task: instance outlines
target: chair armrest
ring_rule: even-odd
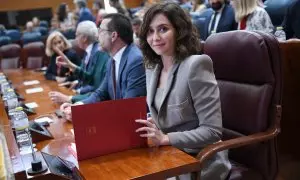
[[[281,109],[281,105],[276,105],[275,114],[275,122],[273,126],[266,131],[264,132],[257,133],[250,135],[236,138],[216,143],[208,146],[198,153],[197,158],[199,161],[200,166],[202,167],[204,162],[211,157],[216,153],[227,149],[237,148],[243,146],[257,143],[269,140],[275,138],[280,132]]]

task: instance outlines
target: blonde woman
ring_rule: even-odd
[[[231,0],[231,3],[235,12],[235,18],[238,23],[238,29],[241,30],[246,30],[253,31],[255,30],[269,33],[273,33],[274,31],[274,27],[268,14],[263,7],[259,6],[259,0]]]
[[[55,80],[59,83],[65,82],[66,81],[68,76],[70,77],[69,80],[71,80],[72,79],[70,75],[69,69],[64,67],[58,66],[56,64],[56,60],[58,55],[53,51],[54,47],[56,47],[62,51],[74,64],[79,65],[81,63],[80,59],[74,50],[71,49],[71,45],[69,41],[63,36],[63,34],[57,31],[54,31],[48,36],[46,44],[46,55],[50,57],[50,62],[45,75],[46,79],[51,80]]]

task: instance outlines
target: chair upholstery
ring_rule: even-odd
[[[70,29],[64,32],[63,33],[64,36],[68,39],[75,39],[76,35],[76,34],[74,29]]]
[[[34,31],[38,32],[42,35],[40,36],[47,36],[48,34],[48,28],[40,26],[41,27],[38,27],[34,28]]]
[[[43,65],[43,63],[45,55],[45,48],[43,43],[41,42],[32,42],[34,43],[29,43],[25,45],[24,45],[23,49],[24,57],[24,62],[23,64],[24,68],[33,69],[41,68]]]
[[[9,44],[0,47],[1,63],[1,69],[8,69],[17,68],[19,67],[19,63],[21,55],[21,49],[20,45],[16,44]]]
[[[49,25],[47,21],[43,20],[41,22],[40,20],[40,25],[38,26],[42,27],[49,28]]]
[[[31,42],[37,42],[42,40],[41,34],[38,32],[26,32],[28,33],[24,33],[22,37],[22,39],[23,45],[27,44]]]
[[[241,31],[231,31],[233,32],[218,33],[211,36],[206,40],[204,47],[204,54],[208,55],[212,58],[214,66],[215,74],[220,90],[223,124],[224,129],[223,134],[223,142],[212,145],[199,153],[198,157],[201,161],[205,154],[211,150],[217,152],[215,146],[223,150],[229,148],[234,148],[229,150],[229,158],[235,162],[230,175],[227,179],[232,179],[236,180],[243,179],[255,179],[274,180],[278,171],[278,164],[276,136],[279,132],[279,125],[280,119],[282,82],[281,77],[281,55],[279,49],[279,42],[272,36],[264,33]],[[229,130],[245,135],[241,137],[233,137]],[[240,163],[244,166],[239,166]]]
[[[13,44],[14,43],[20,43],[21,37],[21,32],[19,30],[13,29],[8,30],[6,31],[6,35],[10,37]]]
[[[11,38],[8,36],[0,36],[0,46],[6,45],[11,43]]]
[[[85,55],[85,50],[81,49],[78,45],[77,41],[75,39],[71,39],[69,40],[72,46],[72,49],[74,49],[76,53],[79,57],[81,59],[83,59],[84,53]]]

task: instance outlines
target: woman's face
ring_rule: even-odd
[[[65,49],[65,44],[63,40],[58,36],[57,36],[53,38],[52,43],[52,48],[57,47],[59,50],[64,51]]]
[[[164,56],[174,56],[175,48],[175,35],[176,33],[174,28],[170,21],[169,21],[165,15],[161,14],[156,14],[158,15],[155,15],[150,24],[149,29],[147,35],[147,41],[150,46],[157,55]]]

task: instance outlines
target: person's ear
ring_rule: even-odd
[[[114,31],[114,33],[113,31],[111,35],[112,41],[113,43],[118,37],[118,33]]]

